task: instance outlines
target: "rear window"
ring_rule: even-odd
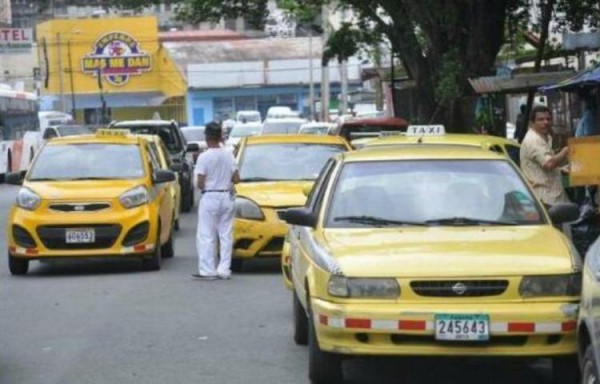
[[[114,128],[126,129],[130,130],[132,134],[143,134],[158,135],[162,140],[170,153],[176,153],[183,150],[183,144],[177,132],[177,127],[170,125],[151,125],[141,124],[137,125],[123,124],[115,124]]]

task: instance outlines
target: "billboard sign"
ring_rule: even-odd
[[[94,44],[94,51],[85,55],[82,59],[81,66],[83,72],[95,76],[101,76],[98,78],[100,85],[102,80],[105,80],[109,83],[116,86],[121,86],[127,83],[132,75],[137,75],[151,71],[152,67],[151,57],[148,53],[141,50],[139,42],[126,32],[111,32],[101,36]]]
[[[33,46],[33,34],[31,28],[0,28],[0,53],[30,53]]]

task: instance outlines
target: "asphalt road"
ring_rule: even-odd
[[[194,241],[196,213],[182,215],[182,227],[176,238],[176,256],[163,262],[159,272],[142,272],[139,262],[111,260],[79,261],[62,261],[58,263],[32,263],[28,275],[16,278],[9,274],[5,252],[0,259],[0,384],[92,384],[117,383],[121,384],[254,383],[307,383],[307,349],[294,344],[292,338],[290,293],[283,286],[276,261],[250,262],[244,272],[227,281],[196,281],[189,278],[197,266]],[[356,359],[345,362],[344,369],[348,384],[411,384],[550,383],[550,369],[547,361],[541,360],[528,364],[494,359],[432,359]],[[6,217],[18,188],[0,184],[0,249],[6,250]]]

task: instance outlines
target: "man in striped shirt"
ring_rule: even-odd
[[[551,125],[552,121],[552,117],[549,109],[544,106],[537,106],[533,108],[531,115],[531,125],[524,138],[521,146],[520,155],[520,162],[522,170],[537,195],[545,204],[550,205],[569,201],[564,190],[562,183],[560,167],[566,165],[568,152],[568,147],[564,148],[557,153],[555,153],[552,147]]]

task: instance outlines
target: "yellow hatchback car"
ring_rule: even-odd
[[[310,188],[322,167],[329,159],[339,153],[351,149],[343,138],[336,136],[298,135],[268,135],[243,138],[240,142],[237,159],[241,180],[236,186],[237,196],[235,204],[234,238],[232,270],[240,271],[244,260],[255,257],[273,257],[281,255],[285,235],[288,227],[278,216],[278,212],[284,209],[303,206],[306,199],[303,189]]]
[[[10,272],[14,275],[26,275],[31,260],[46,260],[59,258],[112,257],[140,257],[146,270],[159,270],[161,257],[172,257],[174,253],[173,225],[175,208],[173,196],[169,193],[168,183],[175,181],[175,174],[168,170],[163,170],[152,154],[150,144],[146,139],[129,135],[126,130],[100,130],[94,135],[78,136],[52,139],[41,149],[24,178],[17,174],[9,174],[5,180],[10,184],[23,184],[8,217],[8,255]]]
[[[293,290],[294,341],[309,345],[309,375],[313,383],[336,383],[342,380],[341,364],[344,357],[367,355],[549,357],[553,358],[556,383],[571,383],[577,372],[575,335],[581,279],[581,261],[568,239],[552,225],[578,217],[577,207],[571,204],[555,206],[549,213],[535,197],[516,166],[504,156],[476,148],[436,145],[412,145],[401,149],[362,150],[339,155],[325,165],[304,207],[285,210],[281,215],[291,227],[289,233]]]

